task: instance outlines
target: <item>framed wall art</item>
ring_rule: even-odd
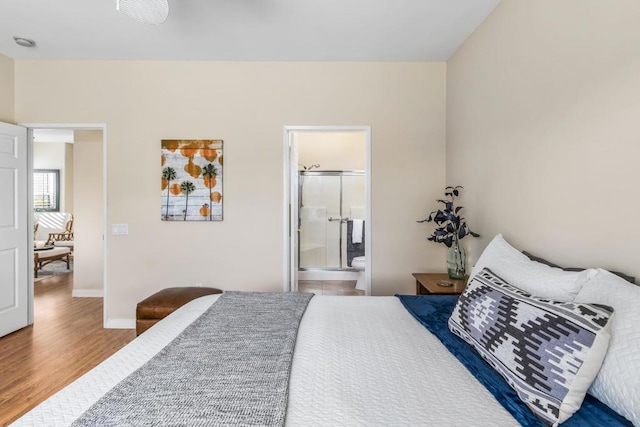
[[[161,140],[161,220],[166,221],[223,221],[223,140]]]

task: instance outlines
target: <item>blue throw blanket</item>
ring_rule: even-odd
[[[447,348],[494,396],[511,414],[514,418],[524,426],[545,426],[527,407],[518,397],[516,393],[504,380],[501,375],[494,370],[465,342],[449,331],[447,323],[459,296],[418,296],[396,295],[405,307],[413,316],[442,342]],[[568,427],[607,426],[607,427],[632,426],[631,422],[618,414],[591,395],[587,395],[580,409],[561,426]]]

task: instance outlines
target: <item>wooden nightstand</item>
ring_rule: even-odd
[[[416,295],[457,295],[462,293],[465,289],[468,278],[468,276],[463,279],[456,280],[449,278],[447,273],[415,273],[411,274],[416,278]],[[436,283],[441,280],[452,281],[454,285],[450,287],[442,286]]]

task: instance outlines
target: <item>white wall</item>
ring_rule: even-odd
[[[602,266],[640,276],[640,221],[640,199],[638,195],[638,162],[640,150],[640,2],[633,0],[567,0],[560,2],[552,0],[518,1],[504,0],[447,63],[447,183],[465,185],[466,191],[463,200],[470,225],[482,235],[482,239],[465,239],[473,262],[494,234],[501,232],[516,246],[544,256],[560,264],[576,266]]]
[[[75,131],[74,132],[74,175],[75,179],[74,188],[75,207],[74,224],[74,296],[93,295],[99,295],[103,289],[103,274],[104,270],[103,257],[103,220],[104,216],[103,195],[103,140],[102,131]]]
[[[0,121],[10,123],[15,123],[14,104],[15,99],[14,88],[14,60],[4,55],[0,54]]]
[[[198,282],[223,289],[281,291],[283,284],[283,125],[372,125],[373,197],[372,224],[374,228],[372,282],[373,294],[409,293],[414,290],[413,271],[442,271],[444,264],[444,250],[426,241],[426,229],[414,221],[423,216],[445,184],[445,63],[250,63],[176,62],[44,61],[16,60],[16,119],[21,122],[108,123],[108,223],[129,223],[129,236],[108,236],[107,316],[111,319],[134,319],[135,303],[157,290],[171,286],[187,286]],[[160,218],[160,139],[219,138],[224,140],[224,221],[216,223],[163,222]]]
[[[73,196],[71,196],[71,204],[67,204],[68,194],[73,191],[73,172],[69,173],[69,167],[73,168],[73,164],[67,166],[66,162],[68,158],[68,150],[66,146],[73,144],[38,142],[34,142],[33,165],[34,169],[44,169],[59,170],[60,188],[60,212],[65,212],[73,214]]]
[[[303,165],[308,167],[315,164],[319,164],[320,168],[314,168],[313,171],[334,170],[366,170],[366,136],[364,132],[295,132],[298,148],[298,156],[299,170],[303,169]]]

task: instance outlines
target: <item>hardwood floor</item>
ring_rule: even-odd
[[[135,338],[135,330],[125,330],[103,329],[103,311],[101,298],[72,298],[73,272],[41,280],[35,284],[34,315],[34,325],[22,329],[0,339],[0,425],[7,425],[19,417],[57,391],[94,367]]]

